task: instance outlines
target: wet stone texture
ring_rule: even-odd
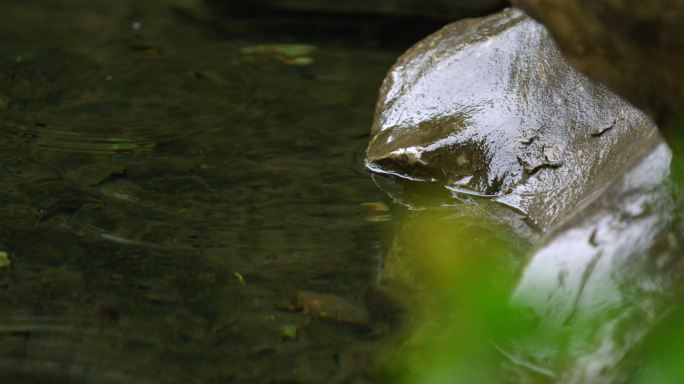
[[[662,141],[652,139],[643,142],[646,152],[632,161],[628,170],[623,173],[602,193],[589,201],[543,237],[532,253],[513,295],[512,303],[524,313],[532,314],[536,321],[531,333],[516,346],[518,357],[553,369],[558,380],[565,383],[622,382],[635,371],[634,362],[629,358],[676,301],[682,272],[678,234],[681,230],[675,219],[676,210],[670,178],[671,151]]]
[[[381,89],[366,159],[369,169],[396,179],[410,179],[403,184],[433,184],[450,190],[455,201],[472,202],[468,197],[484,197],[492,199],[454,207],[454,216],[477,213],[483,218],[471,219],[491,229],[502,223],[515,230],[509,245],[524,238],[535,243],[521,271],[515,266],[499,277],[517,279],[511,300],[514,310],[529,316],[528,333],[503,345],[522,382],[561,382],[565,383],[624,382],[635,372],[634,352],[675,302],[682,273],[679,228],[670,173],[672,154],[655,126],[645,115],[603,86],[596,84],[567,64],[544,27],[518,10],[509,9],[492,16],[453,23],[414,46],[395,63]],[[409,292],[427,278],[411,273],[429,252],[419,252],[419,258],[396,241],[386,261],[382,283],[405,296],[424,295],[426,290]],[[458,239],[449,256],[472,256],[476,251],[459,252],[483,239],[476,236],[459,237],[463,224],[444,235],[445,240]],[[542,235],[540,240],[521,229],[518,218],[490,209],[493,201],[524,215]],[[405,226],[399,239],[414,236],[422,230]],[[496,266],[521,260],[513,255]],[[520,372],[532,372],[533,379]]]
[[[604,87],[594,83],[567,64],[544,27],[517,9],[508,9],[493,16],[462,21],[449,25],[413,46],[392,67],[381,89],[366,158],[367,166],[374,171],[443,185],[456,193],[490,197],[527,215],[532,223],[543,230],[565,216],[583,200],[612,180],[630,160],[642,151],[641,142],[658,133],[656,127],[639,111]]]

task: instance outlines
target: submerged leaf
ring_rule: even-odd
[[[293,324],[286,324],[281,327],[281,336],[283,340],[295,340],[297,337],[298,333],[298,329],[297,325]]]
[[[297,303],[305,308],[305,310],[323,319],[328,319],[343,323],[365,326],[369,326],[369,316],[365,309],[355,305],[342,298],[337,296],[306,291],[297,291]]]
[[[312,54],[316,47],[311,45],[299,44],[266,44],[264,45],[256,45],[242,48],[241,52],[246,55],[259,55],[270,56],[288,65],[300,65],[298,66],[310,65],[314,62]]]
[[[9,257],[8,253],[4,251],[0,251],[0,270],[5,269],[9,269],[11,264],[10,263]]]

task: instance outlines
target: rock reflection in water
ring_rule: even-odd
[[[434,207],[410,211],[399,221],[392,244],[385,259],[376,290],[389,302],[404,309],[400,331],[381,355],[381,370],[385,382],[400,383],[448,383],[453,382],[482,383],[499,382],[500,374],[496,368],[502,359],[502,354],[489,342],[499,336],[517,332],[520,322],[507,316],[506,303],[524,264],[525,256],[536,238],[532,232],[520,233],[515,229],[523,225],[521,216],[493,202],[483,200],[482,204],[464,203],[456,207]],[[386,302],[383,307],[391,307]]]

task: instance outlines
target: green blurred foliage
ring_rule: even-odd
[[[671,384],[684,382],[684,326],[684,308],[680,303],[670,311],[656,329],[652,331],[648,339],[644,344],[642,348],[634,352],[631,358],[638,362],[639,370],[634,376],[630,383],[645,384]],[[677,218],[681,230],[682,218],[682,199],[684,188],[684,114],[680,114],[670,121],[670,125],[663,130],[669,145],[673,151],[672,170],[672,178],[676,187],[675,193],[678,198],[678,207]],[[684,296],[684,290],[678,296]],[[680,229],[679,238],[683,235]]]
[[[393,346],[381,360],[380,375],[383,382],[402,383],[483,383],[494,382],[503,356],[493,343],[519,333],[522,324],[508,310],[507,301],[528,245],[526,241],[517,237],[501,223],[490,222],[477,213],[454,209],[411,212],[401,223],[386,261],[381,284],[399,296],[398,300],[410,308],[411,318]]]

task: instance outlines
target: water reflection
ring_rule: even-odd
[[[501,338],[505,339],[520,332],[521,319],[512,318],[507,311],[507,302],[534,239],[516,231],[516,226],[508,224],[523,220],[519,215],[490,201],[475,203],[465,203],[455,206],[410,211],[402,218],[385,261],[377,289],[407,310],[401,330],[381,355],[380,368],[384,382],[415,383],[486,382],[500,382],[501,375],[498,366],[506,359],[492,342]]]

